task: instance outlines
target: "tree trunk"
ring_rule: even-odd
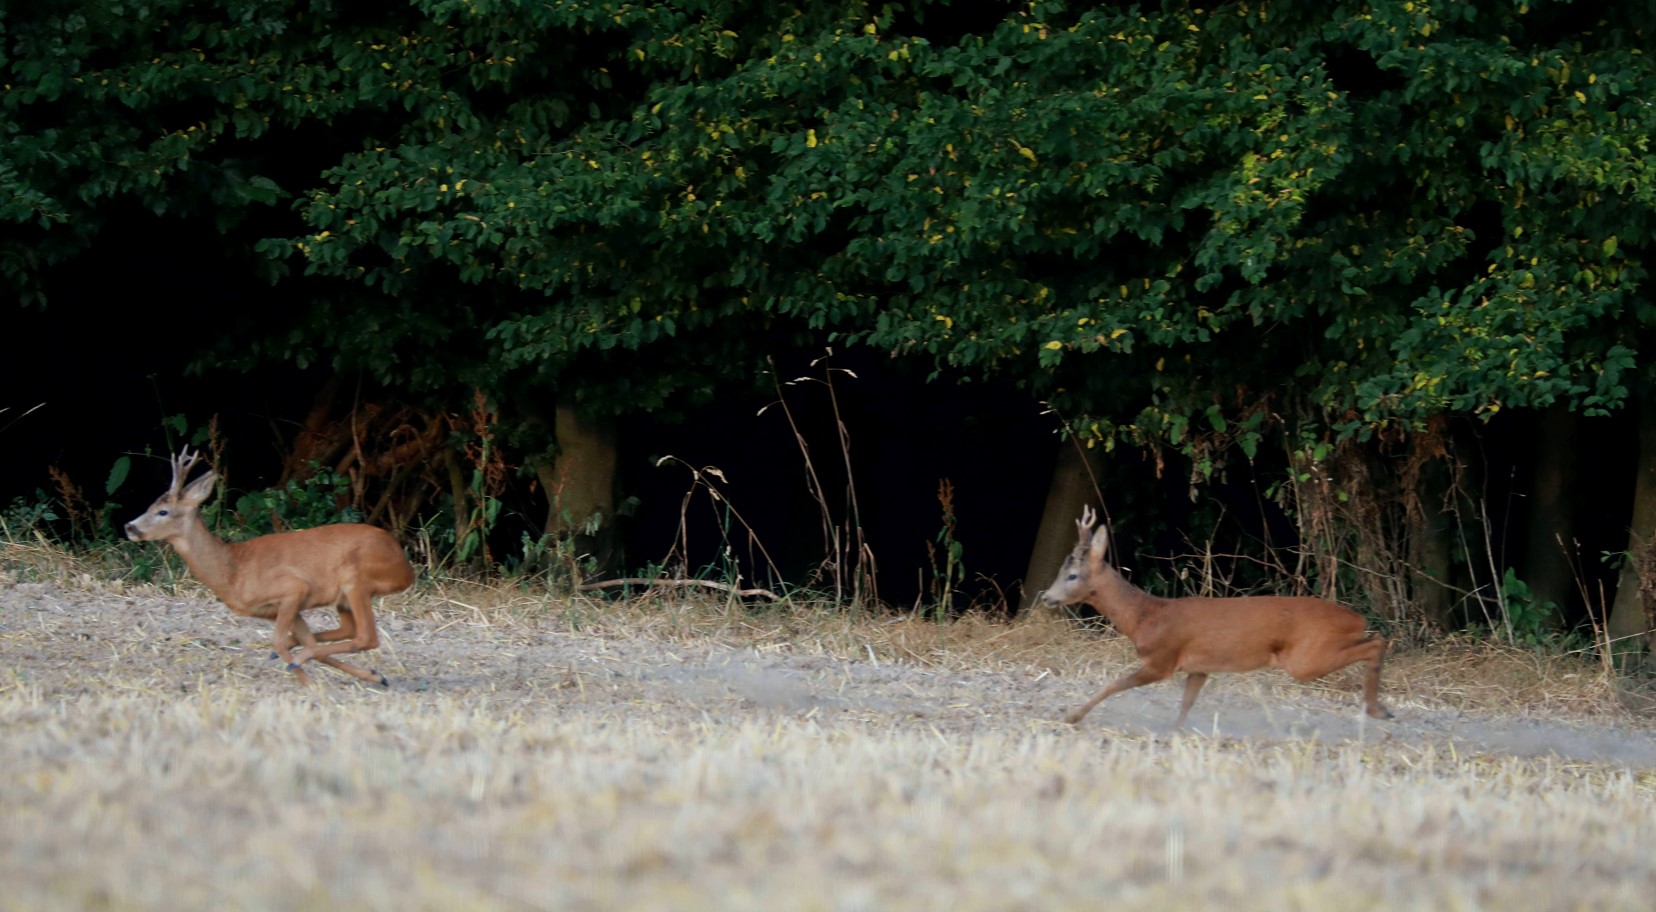
[[[615,426],[613,419],[588,419],[580,416],[572,405],[559,403],[555,410],[553,430],[556,442],[556,456],[553,460],[537,459],[532,463],[549,504],[544,530],[547,535],[571,536],[578,556],[594,559],[600,572],[610,569],[615,558],[613,523],[615,508],[614,486],[617,457]]]
[[[1638,467],[1634,484],[1633,510],[1628,544],[1607,626],[1616,654],[1636,660],[1652,648],[1653,610],[1643,596],[1640,563],[1648,565],[1651,546],[1656,540],[1656,406],[1641,406],[1638,411],[1639,431]]]
[[[1075,520],[1079,518],[1083,507],[1093,502],[1098,495],[1097,478],[1102,463],[1100,450],[1082,447],[1075,440],[1063,440],[1060,444],[1042,516],[1023,583],[1019,612],[1025,612],[1036,606],[1039,596],[1056,577],[1064,559],[1076,544]]]
[[[1410,591],[1420,618],[1435,629],[1446,630],[1451,626],[1452,591],[1448,584],[1455,533],[1453,512],[1446,504],[1451,474],[1446,455],[1427,456],[1420,466],[1414,496],[1417,506],[1409,515],[1410,525],[1408,544],[1411,571]]]
[[[455,552],[457,555],[471,529],[471,509],[469,491],[464,472],[452,449],[445,449],[442,454],[451,496],[454,526],[455,532]],[[480,563],[473,561],[473,567],[480,567]]]
[[[310,478],[312,461],[324,466],[332,466],[339,447],[330,440],[329,427],[332,423],[332,411],[340,386],[339,376],[335,374],[329,377],[314,397],[312,406],[294,439],[285,458],[277,484],[281,487],[294,480]]]
[[[1551,601],[1560,610],[1547,620],[1555,627],[1563,623],[1563,610],[1574,590],[1574,575],[1565,548],[1572,541],[1573,517],[1571,492],[1575,468],[1576,416],[1560,403],[1544,410],[1536,435],[1535,478],[1530,503],[1524,579],[1538,604]]]

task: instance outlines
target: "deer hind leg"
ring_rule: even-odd
[[[326,643],[307,650],[299,659],[300,663],[314,659],[365,680],[389,686],[389,681],[375,670],[364,670],[330,657],[340,653],[354,653],[370,650],[378,646],[377,630],[372,610],[371,594],[360,588],[347,589],[346,594],[350,607],[341,609],[341,629],[343,629],[346,611],[355,619],[351,639]]]
[[[1342,646],[1320,649],[1283,663],[1283,667],[1297,680],[1307,681],[1316,679],[1360,661],[1367,661],[1368,665],[1364,685],[1365,710],[1369,716],[1380,719],[1394,718],[1392,713],[1379,702],[1380,674],[1388,641],[1379,637],[1366,637]]]
[[[297,658],[299,663],[314,660],[366,682],[389,687],[389,680],[375,669],[367,669],[348,663],[329,654],[324,654],[308,650]],[[347,641],[317,647],[320,650],[335,646],[349,647],[351,643]],[[302,667],[295,667],[295,674],[302,674]]]
[[[1109,697],[1123,691],[1166,679],[1173,674],[1174,668],[1160,669],[1145,663],[1134,671],[1115,680],[1082,706],[1065,716],[1064,721],[1072,725],[1077,724],[1095,707]]]
[[[1185,724],[1189,712],[1208,677],[1207,673],[1191,672],[1186,675],[1185,689],[1181,702],[1179,717],[1175,724],[1175,728],[1182,728]]]
[[[323,640],[327,632],[312,634],[302,614],[294,620],[294,634],[299,646],[307,653],[314,653],[319,641]],[[384,677],[331,657],[319,657],[318,661],[350,675],[372,683],[385,683]],[[301,667],[293,669],[296,676],[304,683],[309,683],[308,676]],[[273,651],[271,659],[279,658],[278,653]],[[290,643],[290,649],[294,648],[294,644]]]
[[[1388,645],[1387,641],[1378,637],[1365,644],[1372,653],[1364,657],[1367,661],[1367,672],[1364,683],[1364,697],[1367,715],[1379,719],[1390,719],[1394,717],[1392,712],[1379,702],[1380,675]]]
[[[315,638],[320,642],[334,642],[353,639],[356,631],[356,622],[354,613],[348,603],[342,599],[336,607],[339,615],[339,623],[335,628],[317,633]]]
[[[317,661],[357,678],[373,684],[378,684],[389,687],[389,681],[376,670],[366,669],[353,665],[331,656],[315,657]]]

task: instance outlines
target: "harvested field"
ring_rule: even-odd
[[[799,610],[754,610],[675,596],[623,603],[549,598],[522,590],[427,584],[385,602],[375,663],[393,682],[385,691],[319,668],[307,690],[267,659],[270,625],[234,617],[201,592],[123,586],[65,572],[0,577],[0,909],[841,909],[1266,908],[1270,909],[1647,908],[1656,892],[1656,731],[1624,707],[1615,682],[1581,660],[1450,644],[1396,656],[1384,680],[1395,723],[1360,717],[1356,669],[1307,686],[1274,672],[1215,678],[1191,715],[1197,731],[1172,732],[1179,687],[1149,686],[1103,703],[1078,730],[1053,721],[1132,661],[1127,643],[1059,621],[930,623]]]

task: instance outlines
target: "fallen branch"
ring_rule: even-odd
[[[709,580],[691,579],[661,579],[625,578],[582,584],[577,587],[579,591],[590,591],[634,585],[651,588],[662,587],[680,588],[689,587],[702,587],[730,593],[743,597],[757,596],[780,601],[781,597],[767,589],[759,588],[740,589],[729,584]]]

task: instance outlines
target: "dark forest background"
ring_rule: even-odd
[[[1139,584],[1165,592],[1302,591],[1340,597],[1400,636],[1467,628],[1542,644],[1582,639],[1637,656],[1653,626],[1643,593],[1656,583],[1656,414],[1645,354],[1656,317],[1644,267],[1656,210],[1651,9],[1556,3],[888,4],[415,2],[378,8],[327,2],[101,2],[0,6],[0,288],[12,381],[0,395],[0,502],[8,536],[118,549],[116,529],[166,486],[166,454],[186,444],[208,448],[225,479],[215,523],[229,536],[356,518],[393,528],[426,565],[581,582],[622,575],[700,576],[944,612],[1025,607],[1070,545],[1081,506],[1102,503]]]

